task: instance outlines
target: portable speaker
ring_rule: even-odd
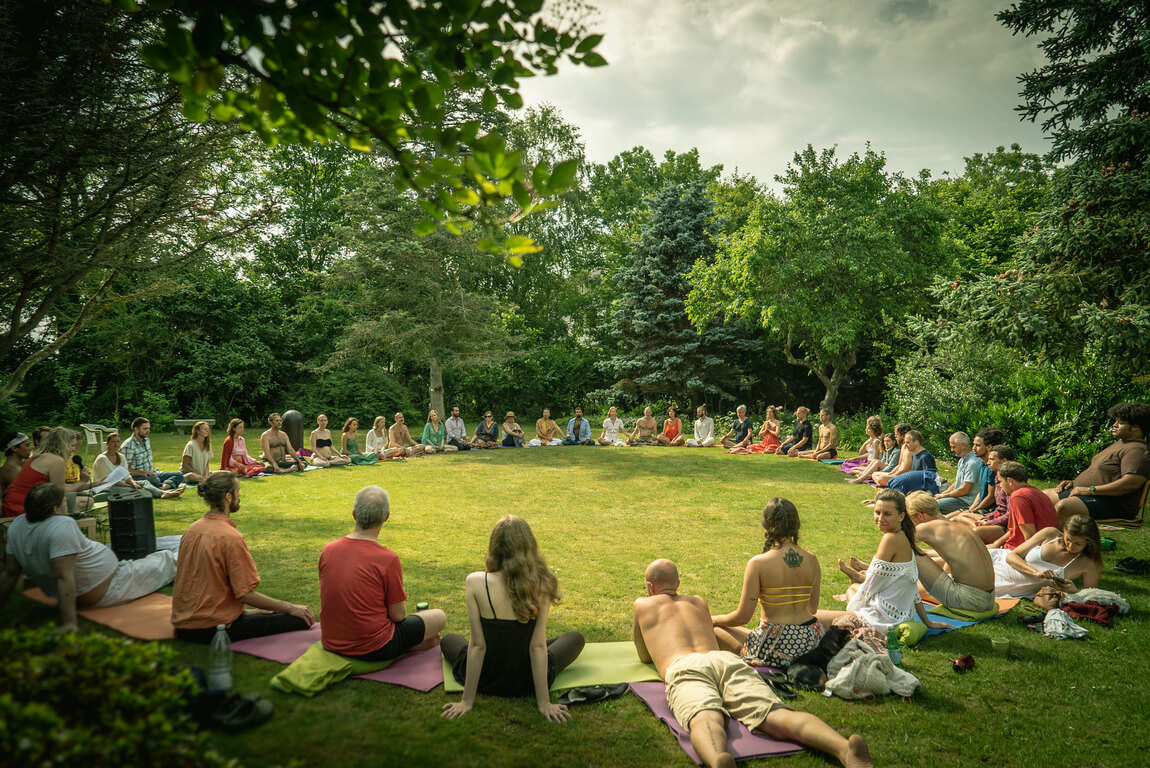
[[[110,499],[108,503],[111,547],[120,560],[139,559],[156,552],[156,547],[152,496],[147,497],[124,499]]]

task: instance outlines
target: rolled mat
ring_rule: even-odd
[[[549,690],[555,691],[571,688],[661,680],[654,666],[639,661],[633,642],[621,641],[619,642],[587,643],[579,656],[572,664],[557,675]],[[463,692],[463,685],[455,680],[451,668],[445,660],[442,665],[445,692]]]
[[[794,742],[776,740],[759,732],[752,732],[733,718],[727,725],[728,751],[738,762],[754,758],[789,755],[804,751],[804,747]],[[675,719],[666,702],[666,690],[664,682],[639,682],[630,684],[631,689],[650,709],[655,716],[669,727],[684,751],[695,763],[701,766],[702,762],[690,742],[689,732]]]
[[[107,627],[133,638],[150,641],[173,639],[175,635],[171,620],[172,605],[170,596],[160,593],[153,593],[121,605],[103,608],[77,608],[77,614],[85,619]],[[49,606],[57,606],[57,600],[46,596],[39,588],[32,588],[22,592],[25,597]]]
[[[397,659],[384,669],[372,672],[366,671],[360,673],[353,669],[349,676],[406,687],[423,692],[428,692],[443,682],[440,651],[437,647],[416,653],[409,653]],[[321,630],[318,622],[309,629],[238,641],[231,645],[234,651],[289,665],[301,658],[310,647],[321,641]],[[348,659],[353,665],[362,663]]]

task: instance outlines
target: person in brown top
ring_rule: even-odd
[[[828,753],[844,765],[853,768],[873,766],[865,740],[856,734],[845,739],[817,716],[787,709],[757,673],[731,652],[719,650],[707,602],[697,595],[678,595],[679,577],[675,564],[665,558],[653,561],[645,571],[646,596],[633,602],[633,639],[640,661],[654,663],[666,686],[667,703],[678,721],[690,732],[691,743],[706,766],[734,768],[736,762],[727,750],[726,720],[733,716],[749,728],[779,739],[791,740]]]
[[[1138,517],[1141,495],[1145,484],[1150,477],[1150,454],[1147,449],[1146,436],[1150,428],[1150,405],[1142,403],[1119,403],[1108,409],[1108,417],[1114,421],[1110,430],[1116,441],[1095,456],[1088,467],[1072,481],[1063,481],[1054,488],[1045,491],[1055,505],[1061,528],[1069,518],[1075,515],[1087,515],[1096,520],[1118,519],[1132,520]]]
[[[230,516],[240,509],[238,476],[230,471],[214,471],[196,489],[209,507],[208,513],[191,524],[181,539],[172,599],[172,621],[178,639],[208,644],[214,636],[217,625],[224,625],[232,641],[309,628],[316,621],[310,607],[275,599],[255,591],[260,579],[246,543]],[[245,605],[269,613],[244,613]]]

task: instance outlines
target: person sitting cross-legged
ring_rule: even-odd
[[[563,433],[551,416],[549,408],[544,408],[540,419],[535,422],[536,437],[527,443],[528,447],[560,446],[563,442]]]
[[[979,480],[983,473],[983,463],[979,455],[974,452],[971,439],[967,433],[959,431],[952,434],[949,439],[950,450],[958,459],[955,481],[949,488],[934,494],[943,513],[948,513],[969,508],[979,495]]]
[[[761,520],[765,533],[763,552],[751,558],[746,567],[738,608],[733,612],[712,618],[720,648],[740,655],[746,663],[786,667],[797,658],[817,648],[826,628],[816,620],[820,597],[821,569],[815,556],[798,545],[799,515],[795,505],[787,499],[774,496],[764,506]],[[761,622],[753,630],[745,627],[757,605],[761,606]]]
[[[399,449],[408,456],[423,455],[427,449],[425,445],[414,440],[405,422],[405,417],[400,411],[394,415],[393,423],[388,432],[392,448]]]
[[[261,582],[253,560],[242,534],[238,531],[232,517],[240,508],[240,485],[237,475],[230,471],[215,471],[196,487],[209,508],[204,516],[190,525],[181,540],[172,598],[172,622],[178,639],[205,644],[211,642],[218,625],[223,625],[232,641],[306,629],[314,623],[314,615],[308,606],[275,599],[256,591]],[[246,614],[245,605],[258,611]]]
[[[795,455],[800,458],[815,460],[833,459],[837,457],[838,427],[831,422],[831,411],[827,409],[821,409],[819,413],[820,423],[818,430],[819,436],[815,448],[805,451],[800,451]]]
[[[810,410],[804,406],[799,406],[794,413],[797,421],[788,440],[778,447],[774,452],[778,455],[797,456],[800,451],[809,448],[813,435],[813,428],[808,418]]]
[[[483,418],[476,427],[475,437],[471,444],[472,448],[479,449],[494,449],[499,447],[499,424],[494,420],[492,411],[486,410],[483,414]]]
[[[738,452],[745,453],[753,438],[754,426],[747,413],[746,405],[739,405],[736,410],[736,418],[727,434],[721,440],[721,445],[730,452]]]
[[[68,514],[64,491],[55,483],[45,482],[31,488],[24,501],[25,514],[15,520],[8,531],[4,570],[0,577],[0,607],[4,604],[22,573],[27,574],[46,595],[57,599],[60,616],[59,631],[72,632],[77,630],[77,607],[94,608],[120,605],[156,591],[171,582],[176,572],[176,557],[171,550],[160,550],[140,559],[120,560],[110,548],[83,535],[75,521]]]
[[[599,445],[612,446],[625,446],[627,443],[620,433],[625,433],[625,428],[624,423],[618,416],[617,409],[615,406],[611,406],[608,411],[607,417],[603,423],[603,430],[598,441]]]
[[[904,494],[919,490],[927,491],[933,494],[938,491],[940,483],[935,458],[931,452],[923,446],[921,434],[916,430],[909,430],[904,437],[903,454],[910,454],[910,469],[887,479],[886,487]]]
[[[406,594],[399,556],[378,541],[382,526],[390,517],[389,495],[383,488],[372,484],[356,492],[352,512],[354,527],[352,532],[325,545],[319,559],[318,567],[321,602],[321,635],[323,647],[331,652],[365,661],[388,661],[410,651],[420,651],[436,646],[447,620],[443,610],[431,609],[412,614],[406,614]]]
[[[680,595],[678,570],[672,561],[660,558],[647,567],[644,578],[647,596],[634,601],[632,638],[641,662],[653,662],[666,685],[667,704],[676,718],[690,734],[691,742],[703,763],[710,767],[734,768],[736,762],[728,751],[727,722],[732,716],[749,728],[782,740],[791,740],[827,753],[849,768],[873,766],[866,741],[857,734],[845,739],[818,716],[789,709],[751,666],[732,653],[719,649],[706,600],[697,595]]]
[[[264,460],[268,462],[269,469],[272,474],[278,474],[302,471],[307,465],[292,445],[287,433],[281,429],[283,421],[282,416],[278,413],[271,413],[267,420],[270,429],[264,431],[261,436],[261,446]]]
[[[446,419],[445,424],[448,444],[454,446],[457,450],[461,451],[472,450],[472,443],[467,439],[467,431],[466,424],[460,416],[460,409],[458,405],[453,405],[450,410],[451,415]]]
[[[667,412],[667,418],[664,423],[663,431],[656,438],[657,444],[663,446],[681,446],[685,444],[685,437],[683,433],[682,422],[678,416],[674,407],[668,407]]]
[[[138,417],[131,422],[132,435],[122,443],[122,452],[128,464],[129,473],[134,480],[141,484],[147,483],[162,490],[186,488],[182,472],[159,472],[155,470],[150,440],[150,423],[146,418]]]
[[[575,414],[568,424],[566,437],[563,441],[563,445],[583,445],[587,446],[596,444],[591,435],[590,423],[584,418],[582,408],[576,407]]]
[[[637,419],[635,427],[628,438],[627,443],[630,446],[636,446],[657,445],[656,435],[657,423],[653,416],[653,412],[652,407],[648,406],[644,408],[643,416]]]
[[[699,405],[696,410],[697,417],[693,425],[694,429],[694,436],[686,440],[685,443],[688,447],[710,447],[715,444],[714,425],[714,419],[708,416],[706,405]]]
[[[437,411],[433,409],[429,413],[422,434],[420,442],[424,447],[425,455],[449,452],[455,452],[459,450],[456,446],[448,443],[446,430]]]

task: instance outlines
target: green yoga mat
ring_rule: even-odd
[[[622,642],[588,643],[576,661],[557,676],[550,689],[554,691],[572,688],[634,682],[657,681],[661,680],[653,664],[645,664],[639,661],[633,642]],[[443,662],[445,692],[463,692],[463,685],[456,681],[448,664]]]

